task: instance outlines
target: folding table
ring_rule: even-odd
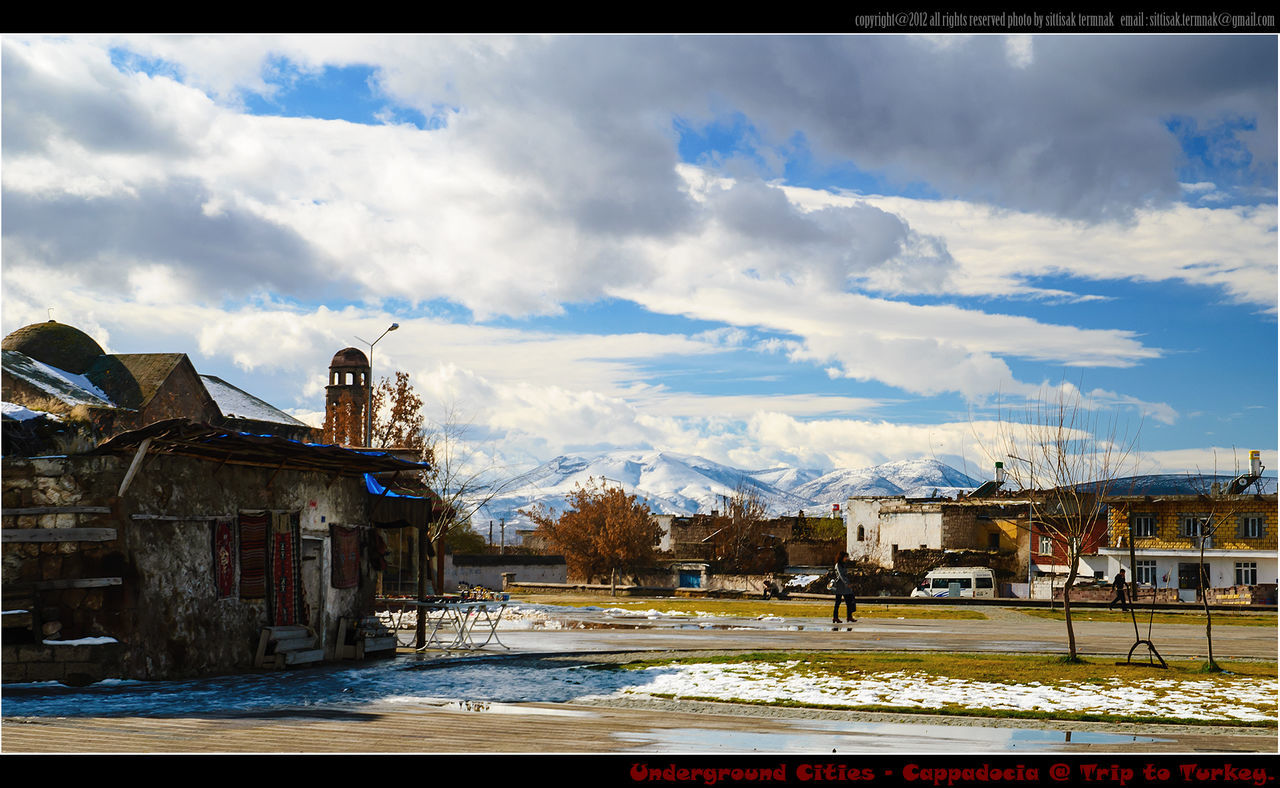
[[[492,641],[505,648],[510,649],[498,638],[497,627],[507,603],[496,601],[470,601],[448,602],[433,601],[412,603],[419,609],[419,614],[425,616],[428,633],[423,647],[418,652],[433,649],[454,650],[469,650],[482,648]],[[442,630],[453,629],[453,638],[446,642],[448,635]],[[483,641],[478,640],[483,635]]]

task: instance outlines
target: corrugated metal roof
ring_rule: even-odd
[[[145,439],[152,439],[150,452],[186,456],[231,464],[334,473],[346,476],[355,476],[369,473],[403,471],[419,471],[429,467],[428,463],[406,461],[385,452],[353,450],[331,445],[305,443],[276,436],[236,432],[182,419],[174,419],[154,423],[141,429],[120,434],[99,445],[91,454],[126,454],[135,450]]]

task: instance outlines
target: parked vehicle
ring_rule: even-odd
[[[989,567],[938,567],[927,574],[921,589],[923,595],[938,597],[949,597],[954,596],[976,598],[995,598],[994,573]]]

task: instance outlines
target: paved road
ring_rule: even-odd
[[[577,613],[573,618],[585,628],[501,633],[503,642],[521,651],[615,650],[621,647],[634,650],[701,649],[759,650],[837,649],[842,650],[918,650],[1013,653],[1067,653],[1066,625],[1014,609],[982,608],[985,619],[909,618],[879,618],[866,615],[874,606],[863,604],[859,621],[838,626],[809,618],[780,618],[775,620],[719,622],[713,625],[666,620],[621,622],[598,611]],[[1277,629],[1273,626],[1217,626],[1213,630],[1215,658],[1277,659]],[[1136,640],[1133,623],[1076,621],[1074,625],[1078,654],[1126,657]],[[1204,624],[1156,624],[1151,630],[1140,621],[1138,633],[1143,639],[1151,638],[1162,657],[1204,658],[1206,651]],[[1144,647],[1134,657],[1147,655]]]
[[[282,711],[148,717],[6,717],[0,730],[0,748],[5,752],[205,752],[650,753],[673,752],[876,753],[903,752],[1277,752],[1275,730],[981,720],[754,707],[652,700],[630,704],[414,702],[408,705],[377,702],[353,708],[298,708]],[[862,621],[837,628],[811,619],[725,620],[713,626],[665,621],[617,625],[600,611],[579,613],[559,627],[500,631],[509,652],[490,646],[485,654],[522,655],[689,650],[904,650],[1060,653],[1066,650],[1064,625],[1013,610],[986,608],[984,620],[870,618],[864,604]],[[1276,659],[1276,627],[1220,626],[1213,630],[1217,658]],[[1131,623],[1079,622],[1075,628],[1081,654],[1094,657],[1124,657],[1135,639]],[[1164,657],[1204,657],[1203,625],[1156,625],[1153,638]],[[425,658],[404,654],[396,659],[407,662]]]

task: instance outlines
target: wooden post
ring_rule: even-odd
[[[152,437],[147,437],[140,444],[129,467],[117,493],[117,498],[122,498],[129,487],[145,456],[152,441]]]
[[[426,601],[427,595],[427,585],[429,566],[427,551],[428,528],[425,524],[418,529],[418,589],[417,597],[419,602]],[[416,623],[416,647],[420,649],[426,646],[426,635],[425,630],[426,616],[424,611],[420,608],[417,612]]]

